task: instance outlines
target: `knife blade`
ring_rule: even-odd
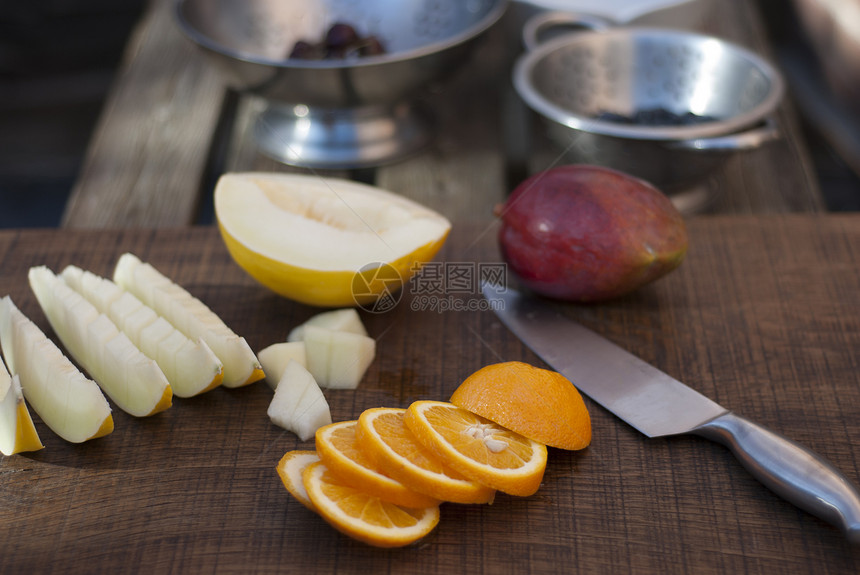
[[[513,288],[482,282],[482,293],[500,320],[545,362],[568,379],[583,393],[648,437],[693,434],[718,442],[728,447],[750,473],[773,491],[795,505],[839,527],[851,543],[860,545],[860,489],[821,456],[793,441],[729,410],[628,352],[600,335],[563,315],[558,304],[519,293]]]

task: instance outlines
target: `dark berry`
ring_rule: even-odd
[[[325,38],[325,44],[330,50],[337,51],[344,51],[360,39],[354,27],[348,24],[342,23],[335,23],[329,29]]]
[[[303,59],[320,59],[324,56],[317,46],[314,45],[305,41],[299,40],[295,44],[288,58]]]
[[[359,47],[359,55],[364,56],[374,56],[383,54],[386,52],[385,48],[378,38],[378,37],[371,35],[362,40]]]

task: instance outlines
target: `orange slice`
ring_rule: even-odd
[[[445,465],[441,459],[420,444],[402,420],[406,410],[395,408],[373,408],[363,412],[359,418],[356,434],[359,447],[379,469],[384,469],[387,474],[415,491],[426,494],[439,500],[461,503],[485,503],[492,502],[495,494],[494,490],[479,483],[468,479]]]
[[[437,505],[439,501],[426,495],[413,491],[400,482],[389,476],[372,463],[368,457],[360,450],[356,442],[356,432],[357,420],[333,423],[319,428],[315,435],[317,453],[323,463],[334,473],[342,477],[345,482],[362,491],[389,502],[407,507],[421,508]]]
[[[440,514],[438,505],[417,509],[399,506],[368,494],[352,485],[341,476],[332,472],[320,461],[307,466],[303,472],[303,483],[310,499],[319,514],[334,528],[351,537],[377,547],[400,547],[416,542],[432,531],[439,521]]]
[[[449,403],[436,401],[418,401],[411,404],[404,416],[404,422],[420,443],[443,459],[448,465],[472,480],[512,495],[527,496],[537,492],[546,467],[547,457],[546,446],[492,422],[473,413]]]
[[[589,413],[581,395],[572,383],[559,373],[543,369],[521,362],[506,362],[486,366],[470,376],[458,387],[450,398],[450,402],[500,425],[548,446],[571,450],[582,449],[590,444],[592,433]]]
[[[302,476],[303,471],[312,463],[320,461],[319,457],[315,451],[293,450],[285,454],[280,461],[276,469],[285,487],[290,494],[307,508],[315,512],[316,510],[308,495],[303,483]]]

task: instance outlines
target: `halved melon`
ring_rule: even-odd
[[[386,294],[397,290],[426,262],[432,259],[444,243],[450,230],[450,222],[438,213],[410,200],[379,188],[347,180],[295,174],[263,173],[232,173],[221,176],[214,193],[215,213],[224,242],[235,261],[261,284],[286,297],[306,304],[327,307],[341,307],[370,304]],[[359,271],[364,279],[359,290],[353,288]],[[381,273],[386,279],[375,281]]]

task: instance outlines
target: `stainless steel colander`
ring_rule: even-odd
[[[176,0],[177,24],[189,38],[208,52],[222,66],[235,88],[267,99],[270,108],[258,120],[256,137],[263,151],[281,161],[304,166],[349,168],[380,164],[407,155],[425,143],[429,134],[426,119],[411,105],[410,98],[421,88],[457,68],[465,60],[475,40],[502,16],[507,0]],[[314,42],[323,38],[327,29],[335,22],[349,23],[363,36],[376,35],[387,51],[382,55],[326,60],[304,60],[288,58],[294,44],[299,40]]]
[[[626,171],[667,189],[688,185],[722,163],[729,153],[754,148],[778,135],[772,117],[783,96],[783,82],[778,72],[758,55],[722,40],[686,31],[637,27],[614,27],[602,20],[561,13],[545,13],[529,21],[523,31],[528,52],[519,59],[514,70],[514,85],[525,103],[548,121],[552,138],[565,148],[573,161],[601,164]],[[591,30],[567,32],[542,42],[541,34],[571,24],[587,26]]]

